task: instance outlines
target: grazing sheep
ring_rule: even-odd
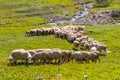
[[[55,31],[55,37],[57,38],[61,37],[60,36],[61,31]]]
[[[30,31],[26,31],[25,36],[31,36]]]
[[[70,59],[71,52],[67,50],[61,50],[62,56],[62,62],[64,63],[65,62],[69,62],[69,57]]]
[[[77,34],[76,32],[77,38],[75,39],[82,37],[84,35],[82,34],[77,32]]]
[[[53,60],[55,60],[55,63],[57,63],[61,64],[62,62],[62,54],[60,50],[61,49],[51,49],[53,50],[49,52],[49,57],[50,61]]]
[[[75,52],[77,53],[76,57],[78,62],[81,61],[79,62],[84,63],[84,60],[87,64],[89,61],[89,56],[88,52],[84,51],[80,52],[79,51]]]
[[[33,62],[34,63],[36,63],[37,65],[39,59],[41,62],[42,58],[42,54],[43,56],[42,52],[39,52],[35,54],[34,53],[31,59]]]
[[[89,61],[87,57],[88,56],[90,55],[86,54],[86,52],[82,52],[76,51],[74,52],[72,52],[70,58],[70,60],[75,60],[77,62],[83,63],[84,61],[88,62]]]
[[[80,31],[84,31],[85,27],[86,26],[78,26],[78,30]]]
[[[78,62],[83,63],[84,56],[83,56],[81,52],[78,51],[73,53],[75,53],[75,60]]]
[[[88,50],[90,46],[89,42],[86,42],[83,46],[84,51],[85,50]]]
[[[31,59],[32,61],[33,59],[33,63],[38,63],[39,59],[41,63],[44,63],[48,61],[49,59],[49,54],[47,52],[43,51],[41,52],[39,52],[33,55]]]
[[[81,49],[86,50],[89,44],[86,44],[89,42],[86,40],[82,40],[80,43]]]
[[[66,39],[67,33],[64,31],[62,31],[59,33],[59,37],[63,39]]]
[[[79,42],[75,40],[73,43],[75,51],[76,50],[78,50],[79,44]]]
[[[17,65],[18,64],[17,60],[21,60],[26,62],[27,64],[30,59],[31,61],[31,54],[27,51],[26,51],[23,49],[17,49],[19,50],[14,50],[12,51],[10,56],[13,58],[13,63],[14,61]]]
[[[90,48],[90,51],[97,51],[97,48],[94,46]]]
[[[76,56],[76,53],[73,51],[72,51],[70,57],[70,61],[71,59],[73,62],[74,58],[77,62]]]
[[[102,44],[98,44],[97,47],[96,45],[97,51],[102,52],[107,52],[107,47],[106,46]]]
[[[38,36],[43,35],[43,30],[41,29],[37,29],[36,32],[37,37]]]
[[[8,59],[10,64],[12,64],[14,60],[12,56],[10,55]]]
[[[76,38],[77,41],[80,42],[83,40],[87,40],[88,38],[88,36],[84,36]]]
[[[88,52],[89,56],[89,59],[93,61],[91,62],[97,62],[98,59],[100,63],[99,52],[97,51],[91,51],[93,52]]]
[[[35,50],[27,50],[31,55],[32,56],[37,53]]]
[[[74,42],[72,41],[76,40],[77,36],[75,34],[71,33],[70,32],[67,36],[67,40],[70,42]]]
[[[49,51],[52,49],[35,49],[34,51],[38,52]]]
[[[33,29],[29,31],[30,36],[36,36],[36,30],[38,29]]]

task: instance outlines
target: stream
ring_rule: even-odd
[[[57,25],[61,25],[65,23],[73,23],[79,18],[83,18],[87,17],[90,9],[87,8],[85,4],[81,5],[79,5],[83,7],[84,11],[83,12],[79,11],[76,13],[77,14],[70,19],[68,20],[62,19],[64,20],[59,20],[49,23],[51,25],[55,25],[53,26]]]

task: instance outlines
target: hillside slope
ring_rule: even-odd
[[[87,79],[90,80],[120,80],[120,36],[119,38],[120,32],[120,26],[115,26],[117,25],[111,26],[97,26],[99,25],[93,26],[89,26],[87,25],[85,29],[85,34],[94,39],[104,43],[108,48],[108,49],[112,52],[106,55],[108,56],[100,56],[101,62],[93,63],[92,62],[88,63],[81,64],[74,61],[73,62],[65,63],[61,65],[46,64],[44,65],[35,65],[33,64],[29,66],[21,65],[14,66],[10,66],[9,63],[8,58],[12,50],[23,48],[27,50],[33,49],[48,48],[59,48],[65,50],[72,50],[73,48],[73,44],[72,44],[67,41],[63,39],[57,38],[54,37],[54,35],[46,36],[37,36],[27,37],[25,36],[25,32],[31,29],[45,27],[50,27],[50,25],[47,25],[45,23],[49,22],[49,18],[53,16],[63,16],[66,11],[67,9],[67,13],[65,13],[66,16],[67,14],[67,18],[70,18],[75,15],[77,11],[82,10],[82,8],[78,6],[79,5],[73,6],[77,3],[82,0],[0,0],[0,80],[35,80],[39,78],[37,77],[43,77],[44,80],[86,80],[85,76],[88,75]],[[96,12],[101,9],[105,10],[114,9],[112,8],[119,10],[119,6],[118,2],[113,2],[114,4],[111,3],[111,6],[107,7],[99,8],[95,8],[91,9],[92,12]],[[62,74],[62,77],[55,76],[58,74]],[[112,0],[114,1],[118,1],[120,0]],[[41,24],[45,24],[45,25],[41,25]]]

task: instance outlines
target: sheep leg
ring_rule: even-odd
[[[65,60],[66,64],[69,60],[67,57]]]
[[[62,59],[60,59],[62,58],[58,59],[58,64],[61,64],[62,63]]]
[[[46,60],[44,58],[42,64],[45,64]]]
[[[38,63],[38,59],[34,59],[34,64],[37,65]]]
[[[26,59],[24,63],[26,65],[28,65],[28,59]]]
[[[15,59],[13,63],[16,65],[18,65],[17,59],[16,61]]]
[[[89,63],[89,59],[87,57],[85,60],[86,63]]]

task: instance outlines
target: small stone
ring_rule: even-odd
[[[87,76],[85,73],[84,78],[88,78],[88,74]]]
[[[43,80],[43,78],[41,77],[37,77],[37,80]]]
[[[62,77],[62,74],[57,74],[56,76],[58,77]]]

